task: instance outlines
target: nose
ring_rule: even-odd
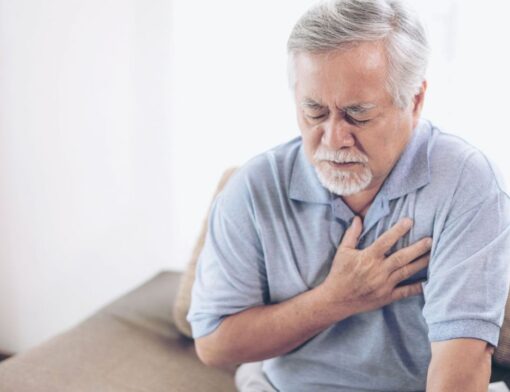
[[[339,119],[332,118],[324,124],[324,129],[322,137],[322,144],[327,147],[333,150],[338,150],[342,148],[351,147],[355,145],[355,140],[352,131],[351,126],[346,122]]]

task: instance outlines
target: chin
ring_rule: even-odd
[[[362,170],[358,172],[342,170],[335,170],[330,168],[326,168],[321,165],[322,167],[316,167],[315,170],[319,180],[324,187],[334,194],[341,196],[349,196],[360,192],[366,189],[372,181],[373,175],[370,169],[365,166]]]

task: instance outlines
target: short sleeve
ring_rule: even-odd
[[[187,318],[191,325],[193,338],[198,338],[212,333],[220,324],[224,317],[267,302],[268,295],[267,282],[263,253],[257,229],[257,224],[253,211],[251,194],[242,173],[236,173],[213,203],[209,218],[208,231],[203,249],[198,260],[195,280],[192,290],[191,306]]]
[[[428,280],[423,286],[425,302],[423,313],[429,328],[429,341],[439,341],[460,338],[474,338],[484,340],[497,347],[500,328],[502,324],[509,286],[510,274],[510,200],[501,187],[491,167],[481,154],[477,154],[466,163],[454,195],[449,213],[445,220],[440,232],[433,234],[435,243],[431,255]]]

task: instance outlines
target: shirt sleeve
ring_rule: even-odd
[[[434,230],[434,244],[431,255],[428,280],[423,286],[425,302],[423,313],[429,328],[429,338],[430,342],[461,338],[474,338],[484,340],[497,347],[500,328],[503,322],[504,310],[507,299],[510,277],[510,198],[503,190],[491,167],[481,154],[477,154],[466,162],[453,197],[448,215],[439,231]]]
[[[196,276],[192,291],[191,305],[187,318],[191,325],[193,338],[198,338],[212,333],[226,316],[237,313],[248,308],[267,303],[268,293],[264,259],[252,206],[252,197],[242,173],[236,173],[221,193],[216,198],[211,209],[205,243],[197,264]]]

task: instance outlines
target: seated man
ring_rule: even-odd
[[[205,364],[213,366],[263,361],[260,390],[297,391],[488,391],[493,346],[497,345],[509,284],[510,232],[510,200],[501,187],[491,165],[477,149],[420,118],[426,90],[425,74],[428,48],[421,24],[396,0],[339,0],[315,6],[298,21],[288,41],[290,79],[295,99],[301,136],[252,159],[235,174],[213,203],[205,247],[199,260],[189,316],[199,357]]]

